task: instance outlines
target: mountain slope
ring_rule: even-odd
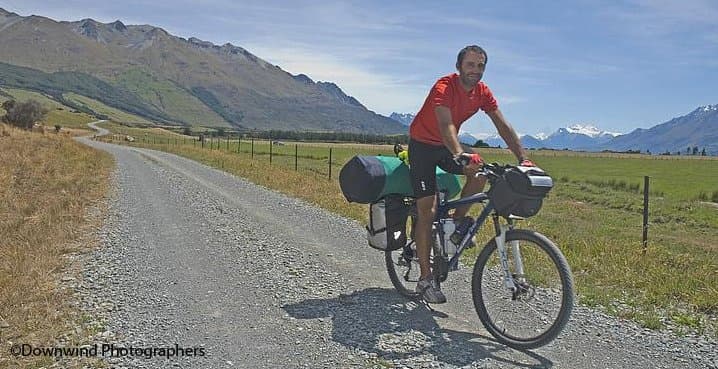
[[[415,117],[416,116],[410,113],[398,113],[394,112],[388,117],[390,118],[401,123],[406,126],[409,126],[412,122]]]
[[[386,133],[404,133],[406,128],[392,120],[369,111],[355,99],[345,95],[338,86],[330,82],[315,83],[309,79],[303,81],[241,48],[228,43],[220,46],[194,38],[185,39],[171,35],[160,28],[147,25],[125,25],[119,21],[106,24],[87,19],[76,22],[59,22],[39,16],[22,17],[0,9],[0,62],[50,73],[65,71],[79,72],[99,79],[115,88],[121,88],[143,102],[144,108],[133,113],[153,112],[152,116],[142,115],[154,120],[193,123],[197,120],[261,129],[313,130]],[[124,108],[95,96],[89,96],[117,108]]]
[[[598,147],[607,142],[618,134],[602,131],[592,126],[574,125],[566,128],[560,128],[541,142],[544,147],[559,149],[567,148],[571,150],[589,150]]]
[[[718,155],[718,105],[701,106],[688,114],[671,120],[648,129],[637,129],[628,134],[617,137],[606,143],[603,148],[620,151],[629,150],[640,150],[644,152],[649,149],[654,154],[667,151],[672,152],[678,151],[683,152],[689,147],[697,147],[701,151],[704,147],[709,155]]]

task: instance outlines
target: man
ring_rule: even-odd
[[[436,210],[436,182],[435,171],[437,165],[447,172],[466,175],[467,180],[460,196],[465,197],[482,191],[486,180],[483,176],[478,177],[474,176],[481,168],[482,160],[479,154],[464,151],[458,139],[458,130],[463,123],[480,109],[488,115],[503,139],[522,165],[534,166],[528,159],[516,133],[498,109],[498,105],[488,86],[481,81],[487,62],[487,54],[480,46],[472,45],[464,48],[458,53],[456,65],[458,72],[440,78],[433,86],[421,109],[412,122],[410,129],[409,158],[412,184],[416,198],[418,215],[415,227],[415,238],[421,273],[421,278],[415,290],[429,303],[445,303],[446,299],[432,276],[430,268],[431,229]],[[463,220],[469,210],[469,206],[456,209],[453,218],[458,222]]]

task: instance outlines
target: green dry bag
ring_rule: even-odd
[[[382,156],[355,156],[343,166],[340,172],[339,179],[341,189],[348,202],[371,203],[390,194],[400,194],[406,196],[413,196],[413,191],[409,174],[409,169],[398,157]],[[453,198],[461,192],[461,186],[456,175],[448,173],[437,167],[436,172],[438,189],[447,191],[447,199]]]

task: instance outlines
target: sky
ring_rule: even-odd
[[[455,72],[456,53],[466,45],[478,44],[488,52],[488,64],[483,80],[492,90],[504,115],[519,134],[551,133],[559,128],[577,124],[592,125],[608,132],[627,133],[637,128],[648,128],[686,114],[703,105],[718,104],[718,0],[528,1],[342,1],[210,0],[206,1],[170,0],[139,1],[71,0],[58,1],[0,0],[0,7],[24,16],[33,14],[72,21],[88,18],[107,23],[118,19],[127,24],[152,24],[180,37],[195,37],[218,44],[233,43],[293,74],[304,73],[316,81],[332,81],[371,110],[380,114],[417,113],[433,83],[440,77]],[[461,127],[470,133],[496,133],[487,116],[479,112]]]

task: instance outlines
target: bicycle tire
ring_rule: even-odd
[[[416,282],[404,280],[404,270],[398,270],[399,267],[398,262],[398,258],[402,257],[402,253],[404,252],[404,248],[392,251],[385,251],[385,258],[386,268],[391,282],[395,289],[402,295],[411,299],[415,299],[419,297],[419,294],[415,292],[414,288],[418,280],[418,276]],[[418,263],[412,267],[416,267],[416,273],[419,273],[418,267],[419,269]]]
[[[573,306],[574,297],[573,280],[569,266],[564,256],[555,244],[546,237],[534,231],[513,229],[506,233],[506,239],[507,247],[509,241],[523,241],[538,246],[538,250],[544,252],[553,264],[560,280],[561,290],[560,307],[554,319],[546,329],[536,336],[519,337],[497,324],[486,305],[492,301],[485,301],[482,281],[484,277],[496,279],[495,272],[486,268],[492,257],[497,257],[497,247],[495,238],[488,242],[477,258],[472,275],[472,298],[480,320],[489,333],[500,342],[510,347],[523,350],[536,348],[546,345],[555,339],[565,327],[569,320]],[[548,296],[557,294],[552,288],[537,287],[536,290],[544,290],[540,294]],[[510,314],[518,314],[514,300],[508,303],[505,298],[499,303],[504,304],[510,304],[513,309]],[[532,320],[522,316],[517,319],[506,319],[506,321],[520,321],[523,325]],[[507,295],[511,293],[503,287],[503,271],[500,271],[499,290],[503,289]],[[523,314],[527,310],[518,310]],[[526,331],[533,332],[532,328]],[[492,277],[487,276],[493,273]],[[539,311],[534,310],[539,315]]]

